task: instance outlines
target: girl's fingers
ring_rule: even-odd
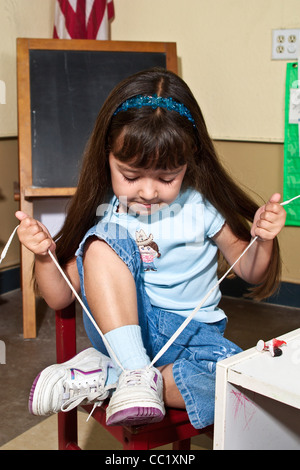
[[[27,215],[27,214],[22,211],[16,211],[15,215],[17,219],[21,221],[30,216]]]

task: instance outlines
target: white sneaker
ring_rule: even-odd
[[[115,388],[115,386],[105,387],[108,367],[113,367],[112,360],[92,347],[83,351],[65,363],[52,365],[43,370],[36,378],[31,389],[29,399],[29,412],[35,415],[47,415],[61,411],[69,411],[85,401],[85,404],[96,403],[100,406],[109,395],[111,388]]]
[[[155,367],[147,368],[134,370],[124,370],[120,376],[116,391],[113,393],[106,411],[106,425],[141,425],[161,421],[165,414],[165,410],[163,400],[163,383],[161,374]]]

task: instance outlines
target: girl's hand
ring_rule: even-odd
[[[281,198],[281,194],[275,193],[265,205],[258,209],[255,215],[253,223],[251,230],[251,237],[257,237],[263,241],[273,240],[279,233],[284,226],[286,218],[286,212],[283,207],[279,203]]]
[[[17,230],[18,235],[19,239],[22,244],[36,255],[46,255],[49,249],[53,252],[55,251],[56,245],[46,227],[41,223],[34,219],[30,217],[22,211],[16,211],[15,216],[20,220],[20,224]]]

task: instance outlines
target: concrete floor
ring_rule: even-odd
[[[0,340],[4,341],[6,348],[6,364],[0,364],[0,446],[4,444],[39,423],[45,418],[30,415],[27,406],[29,393],[33,380],[40,371],[49,365],[56,362],[55,337],[55,320],[53,311],[47,308],[43,302],[39,301],[37,307],[37,323],[38,335],[36,339],[24,340],[22,332],[22,303],[20,290],[16,290],[0,296]],[[259,339],[268,340],[300,327],[300,309],[288,308],[262,303],[257,303],[247,300],[224,297],[221,305],[227,314],[229,321],[225,336],[244,349],[255,346]],[[77,348],[78,352],[90,345],[83,328],[79,307],[77,323]]]

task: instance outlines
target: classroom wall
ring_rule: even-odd
[[[276,28],[300,28],[300,5],[298,0],[217,0],[213,2],[202,0],[114,0],[116,17],[111,26],[111,39],[120,40],[175,41],[177,45],[179,72],[191,87],[204,113],[208,127],[224,162],[229,171],[259,199],[267,199],[271,193],[282,190],[283,149],[283,128],[285,61],[276,62],[271,60],[271,29]],[[4,80],[7,86],[6,104],[0,104],[0,251],[16,224],[13,214],[18,205],[13,199],[13,182],[18,180],[17,163],[17,127],[15,45],[16,37],[52,37],[54,0],[0,0],[0,80]],[[284,265],[283,280],[300,284],[299,228],[286,227],[280,236]],[[7,269],[19,263],[19,246],[15,241],[0,269]]]
[[[174,41],[178,44],[179,72],[191,87],[203,110],[212,136],[218,139],[252,141],[283,142],[284,120],[284,88],[286,61],[271,61],[271,45],[272,29],[285,28],[300,28],[300,2],[296,0],[184,0],[114,0],[115,10],[115,18],[111,25],[111,38],[115,40]],[[55,0],[0,0],[0,44],[1,64],[0,79],[6,83],[8,106],[0,106],[0,137],[15,136],[17,131],[16,105],[15,42],[16,36],[33,37],[51,37],[53,29],[53,17]]]
[[[183,2],[179,0],[116,0],[116,17],[111,27],[113,39],[176,41],[179,60],[179,72],[191,87],[202,108],[212,136],[217,139],[253,141],[283,142],[283,133],[284,85],[286,61],[271,61],[272,29],[287,28],[300,28],[300,4],[298,0],[187,0]]]
[[[18,223],[17,219],[14,216],[15,211],[18,210],[18,204],[14,199],[13,181],[18,181],[18,143],[16,138],[9,138],[7,139],[0,139],[0,251],[2,251],[4,244],[8,239],[14,228]],[[9,267],[17,266],[20,262],[19,255],[19,244],[16,237],[0,267],[3,270]]]
[[[265,203],[274,192],[280,192],[282,195],[283,177],[282,171],[283,167],[283,144],[259,142],[217,141],[215,144],[223,163],[227,169],[240,183],[259,204]],[[300,232],[300,228],[286,226],[279,235],[279,239],[283,262],[282,280],[288,282],[300,284],[300,252],[299,248]]]
[[[14,199],[14,182],[18,182],[18,151],[17,128],[17,104],[16,81],[16,37],[51,37],[53,29],[54,7],[54,0],[0,0],[0,78],[5,84],[5,104],[0,99],[0,228],[0,251],[1,250],[18,222],[13,213],[18,209],[18,204]],[[8,252],[6,257],[0,266],[0,272],[20,264],[19,243],[15,238]]]

